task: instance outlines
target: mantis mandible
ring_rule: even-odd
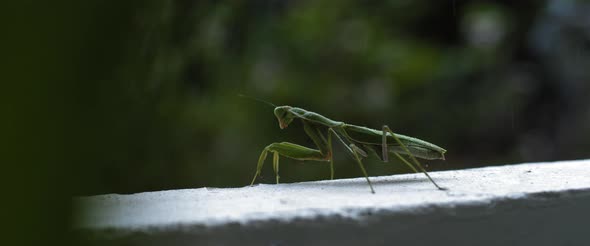
[[[415,157],[429,160],[438,159],[444,160],[445,149],[431,143],[412,137],[393,133],[387,125],[382,126],[382,130],[377,130],[366,127],[349,124],[343,122],[332,120],[320,114],[296,107],[286,106],[278,106],[268,103],[274,107],[274,113],[281,129],[285,129],[296,119],[300,119],[303,124],[305,132],[316,145],[317,150],[289,142],[281,142],[273,143],[265,147],[258,160],[257,169],[250,185],[253,185],[261,170],[269,152],[273,153],[273,167],[276,177],[276,183],[279,184],[279,158],[282,156],[297,160],[305,160],[329,162],[330,166],[330,178],[334,179],[334,169],[332,143],[333,135],[344,146],[347,152],[358,165],[367,181],[372,193],[375,193],[370,180],[362,162],[362,158],[367,157],[371,154],[384,162],[388,162],[390,153],[398,158],[415,172],[422,171],[437,189],[444,190],[430,176]],[[413,163],[408,162],[402,155],[408,155]]]

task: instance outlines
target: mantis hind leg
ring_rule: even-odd
[[[280,155],[293,159],[300,160],[329,161],[327,159],[331,159],[331,155],[326,155],[318,150],[309,148],[299,145],[287,142],[282,142],[280,143],[274,143],[267,146],[262,152],[259,158],[256,172],[252,180],[250,185],[253,185],[256,179],[260,174],[265,161],[267,156],[269,152],[273,152],[273,169],[275,173],[276,177],[276,183],[279,184],[279,161]]]
[[[382,145],[383,151],[383,159],[386,163],[388,160],[388,154],[386,138],[386,133],[389,132],[406,153],[409,155],[415,166],[419,168],[435,186],[440,190],[447,190],[439,186],[430,176],[420,163],[408,149],[391,130],[387,125],[384,125],[382,131],[383,129],[383,141]],[[393,152],[400,160],[410,167],[413,171],[418,172],[418,171],[413,165],[400,155],[397,153]]]

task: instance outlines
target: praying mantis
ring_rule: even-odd
[[[332,143],[333,135],[345,147],[346,151],[359,166],[370,188],[371,193],[376,193],[361,160],[370,155],[375,156],[384,162],[388,162],[390,153],[398,158],[415,172],[422,171],[437,189],[445,190],[434,181],[416,158],[416,157],[429,160],[440,159],[444,160],[445,149],[420,139],[393,133],[387,125],[383,125],[382,130],[377,130],[366,127],[354,125],[330,119],[320,114],[296,107],[288,106],[278,106],[268,103],[274,107],[274,113],[281,129],[287,128],[295,119],[299,119],[303,124],[305,132],[316,145],[317,150],[289,142],[276,142],[265,147],[259,157],[256,172],[250,185],[253,185],[260,173],[269,152],[273,153],[273,168],[276,178],[276,183],[279,184],[279,159],[281,155],[296,160],[329,162],[330,168],[330,178],[334,179],[334,165]],[[408,155],[413,163],[408,162],[402,155]]]

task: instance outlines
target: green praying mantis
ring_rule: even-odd
[[[346,151],[359,166],[370,188],[371,192],[376,193],[361,160],[370,155],[375,156],[384,162],[388,162],[390,153],[398,158],[415,172],[422,171],[426,176],[438,189],[443,190],[430,176],[420,163],[415,157],[429,160],[440,159],[444,160],[445,149],[420,139],[393,133],[387,125],[382,126],[382,130],[377,130],[366,127],[354,125],[330,119],[320,114],[296,107],[288,106],[279,106],[266,102],[273,106],[275,115],[281,129],[287,128],[295,119],[299,119],[303,124],[305,132],[316,145],[317,150],[289,142],[281,142],[273,143],[265,147],[259,157],[256,172],[250,185],[253,185],[260,173],[269,152],[273,153],[273,168],[276,178],[276,183],[279,184],[279,159],[281,155],[296,160],[330,162],[330,178],[334,179],[334,168],[332,144],[333,135],[345,147]],[[411,163],[400,155],[406,155],[410,157]]]

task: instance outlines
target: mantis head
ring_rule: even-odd
[[[292,107],[290,106],[279,106],[274,109],[274,113],[277,118],[279,123],[279,127],[282,129],[286,128],[293,120],[295,117],[293,113],[291,111]]]

